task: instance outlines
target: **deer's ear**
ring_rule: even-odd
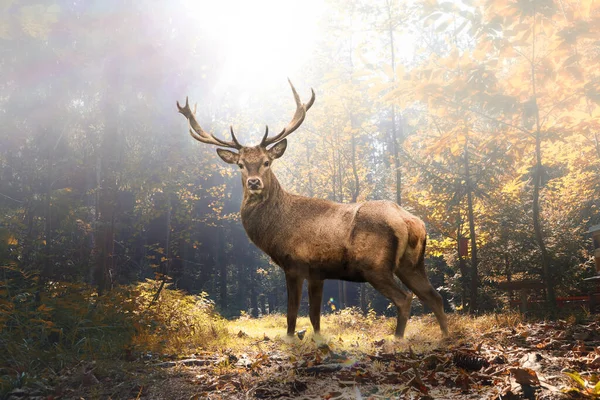
[[[234,164],[238,162],[239,158],[239,154],[235,153],[234,152],[222,149],[218,148],[220,149],[217,149],[217,152],[220,158],[224,161],[229,164]]]
[[[284,139],[276,144],[267,151],[270,158],[272,159],[276,159],[282,156],[284,153],[286,149],[287,145],[287,139]]]

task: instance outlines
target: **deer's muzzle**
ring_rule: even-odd
[[[261,179],[257,178],[251,178],[247,180],[247,185],[248,189],[253,190],[260,190],[264,187],[263,186]]]

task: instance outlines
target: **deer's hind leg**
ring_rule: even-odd
[[[410,273],[406,273],[406,271],[401,271],[399,275],[404,283],[411,291],[415,293],[420,300],[433,310],[435,316],[438,321],[441,330],[444,336],[449,336],[447,318],[443,310],[443,301],[441,295],[434,289],[426,275],[418,271],[411,271]]]
[[[383,274],[381,270],[369,270],[364,277],[373,287],[386,297],[391,300],[396,307],[398,312],[397,319],[397,324],[395,332],[395,336],[402,338],[404,335],[408,319],[410,315],[411,304],[413,296],[405,291],[396,280],[391,270],[386,268]]]
[[[424,303],[433,310],[442,332],[445,337],[449,336],[447,318],[443,309],[443,301],[441,296],[431,284],[426,274],[424,262],[424,251],[425,243],[423,243],[423,247],[416,263],[412,263],[408,260],[401,261],[401,265],[396,270],[396,274],[405,285]]]

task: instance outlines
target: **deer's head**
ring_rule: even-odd
[[[264,189],[269,187],[273,178],[270,168],[273,161],[283,155],[287,146],[287,136],[296,130],[303,122],[307,112],[315,101],[315,92],[311,89],[311,98],[307,104],[301,103],[299,96],[290,80],[290,84],[296,104],[296,110],[291,121],[280,133],[273,137],[268,138],[268,126],[259,145],[250,147],[241,145],[238,141],[231,126],[230,128],[232,140],[228,141],[218,138],[202,129],[195,118],[196,106],[192,112],[186,97],[186,104],[182,108],[177,101],[178,111],[187,118],[191,127],[190,133],[193,138],[201,142],[218,146],[217,153],[222,160],[230,164],[235,164],[241,169],[244,192],[250,195],[260,195]],[[223,149],[225,148],[233,149],[234,151]]]

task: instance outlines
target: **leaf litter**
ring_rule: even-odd
[[[89,367],[81,367],[65,379],[65,384],[55,386],[53,394],[44,398],[127,398],[158,399],[177,398],[200,399],[385,399],[393,398],[426,399],[600,399],[600,325],[598,321],[576,324],[565,321],[521,323],[513,328],[500,327],[477,337],[461,333],[450,339],[441,339],[423,351],[408,340],[395,340],[391,337],[371,338],[370,345],[363,350],[358,342],[346,343],[340,336],[318,341],[309,333],[301,340],[268,339],[265,334],[255,339],[246,334],[232,333],[238,337],[247,337],[249,345],[243,351],[221,350],[188,356],[142,357],[138,360],[119,363],[124,372],[121,376],[109,378]],[[27,397],[27,388],[21,388],[7,397],[12,400]]]

